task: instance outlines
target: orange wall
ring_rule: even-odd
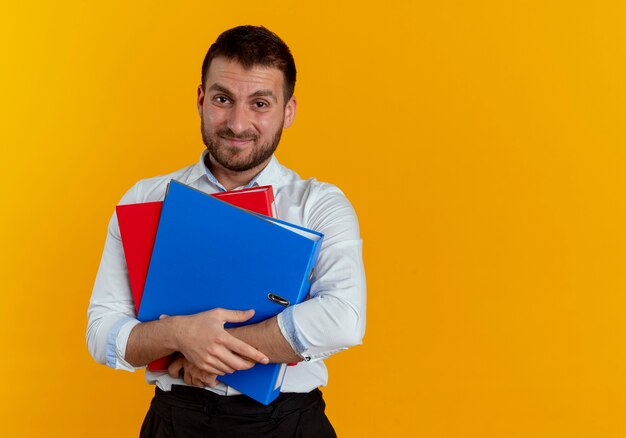
[[[348,194],[361,220],[368,285],[368,328],[364,345],[330,359],[331,383],[325,391],[329,414],[341,437],[419,436],[432,437],[622,437],[626,435],[625,208],[626,174],[626,9],[622,1],[483,1],[393,2],[183,2],[175,7],[168,2],[4,2],[0,7],[0,199],[0,330],[5,358],[0,366],[0,410],[7,436],[135,436],[151,395],[141,373],[116,372],[93,362],[85,347],[86,310],[110,215],[121,194],[138,179],[165,173],[196,161],[202,149],[194,98],[202,57],[219,32],[238,23],[264,24],[288,41],[299,65],[298,116],[279,147],[278,159],[304,176],[335,183]]]

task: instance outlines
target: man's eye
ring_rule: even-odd
[[[258,101],[254,104],[256,108],[263,109],[268,107],[267,103],[266,102]]]
[[[228,102],[230,100],[227,97],[223,96],[217,96],[213,99],[217,102],[223,104]]]

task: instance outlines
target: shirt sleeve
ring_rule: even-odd
[[[89,351],[95,360],[112,368],[133,371],[134,367],[125,361],[124,357],[128,338],[133,327],[140,322],[136,318],[120,233],[116,214],[114,213],[109,223],[105,244],[88,309],[87,343]],[[122,199],[121,204],[137,202],[137,186],[133,186]]]
[[[324,185],[312,203],[305,210],[306,226],[324,234],[324,239],[314,275],[308,300],[288,308],[279,315],[278,322],[281,331],[294,350],[307,361],[324,359],[334,353],[361,343],[365,330],[366,286],[362,255],[362,241],[360,237],[358,221],[354,210],[342,192],[334,186]]]

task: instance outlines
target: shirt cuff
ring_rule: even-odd
[[[114,369],[120,369],[128,371],[133,371],[136,369],[125,360],[125,354],[128,338],[132,329],[141,322],[133,318],[127,317],[116,322],[109,332],[107,339],[106,354],[106,365]]]
[[[306,342],[305,338],[297,328],[294,319],[294,306],[290,306],[278,315],[277,319],[279,328],[282,334],[291,346],[293,350],[307,362],[312,362],[325,359],[331,355],[344,349],[342,348],[322,353],[311,353],[311,346]]]
[[[307,349],[301,336],[298,335],[293,319],[293,307],[288,307],[278,315],[277,320],[279,328],[282,334],[291,346],[294,351],[306,361],[310,361],[310,357],[308,358],[303,354]]]

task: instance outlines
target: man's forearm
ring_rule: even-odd
[[[125,360],[135,367],[143,366],[152,361],[179,351],[178,341],[176,336],[177,324],[177,317],[170,317],[155,321],[138,324],[131,331],[126,347]],[[228,329],[229,333],[267,356],[271,363],[290,363],[302,361],[302,357],[297,354],[282,334],[278,325],[276,316],[260,323]]]
[[[268,358],[261,352],[224,330],[224,324],[228,322],[245,322],[253,316],[253,311],[237,311],[222,309],[214,309],[193,315],[168,317],[155,321],[136,325],[131,332],[127,344],[125,355],[125,360],[134,366],[142,366],[154,360],[177,351],[181,352],[188,360],[201,370],[210,373],[221,375],[239,370],[248,369],[258,362],[263,363],[269,363]]]
[[[132,330],[128,338],[125,355],[125,360],[135,367],[145,366],[150,362],[173,353],[178,350],[174,333],[174,328],[175,322],[174,318],[165,318],[161,320],[137,324]]]
[[[273,317],[259,323],[230,329],[227,329],[229,333],[262,352],[267,356],[272,363],[290,363],[299,362],[303,360],[292,348],[288,341],[283,336],[278,325],[277,317]]]

